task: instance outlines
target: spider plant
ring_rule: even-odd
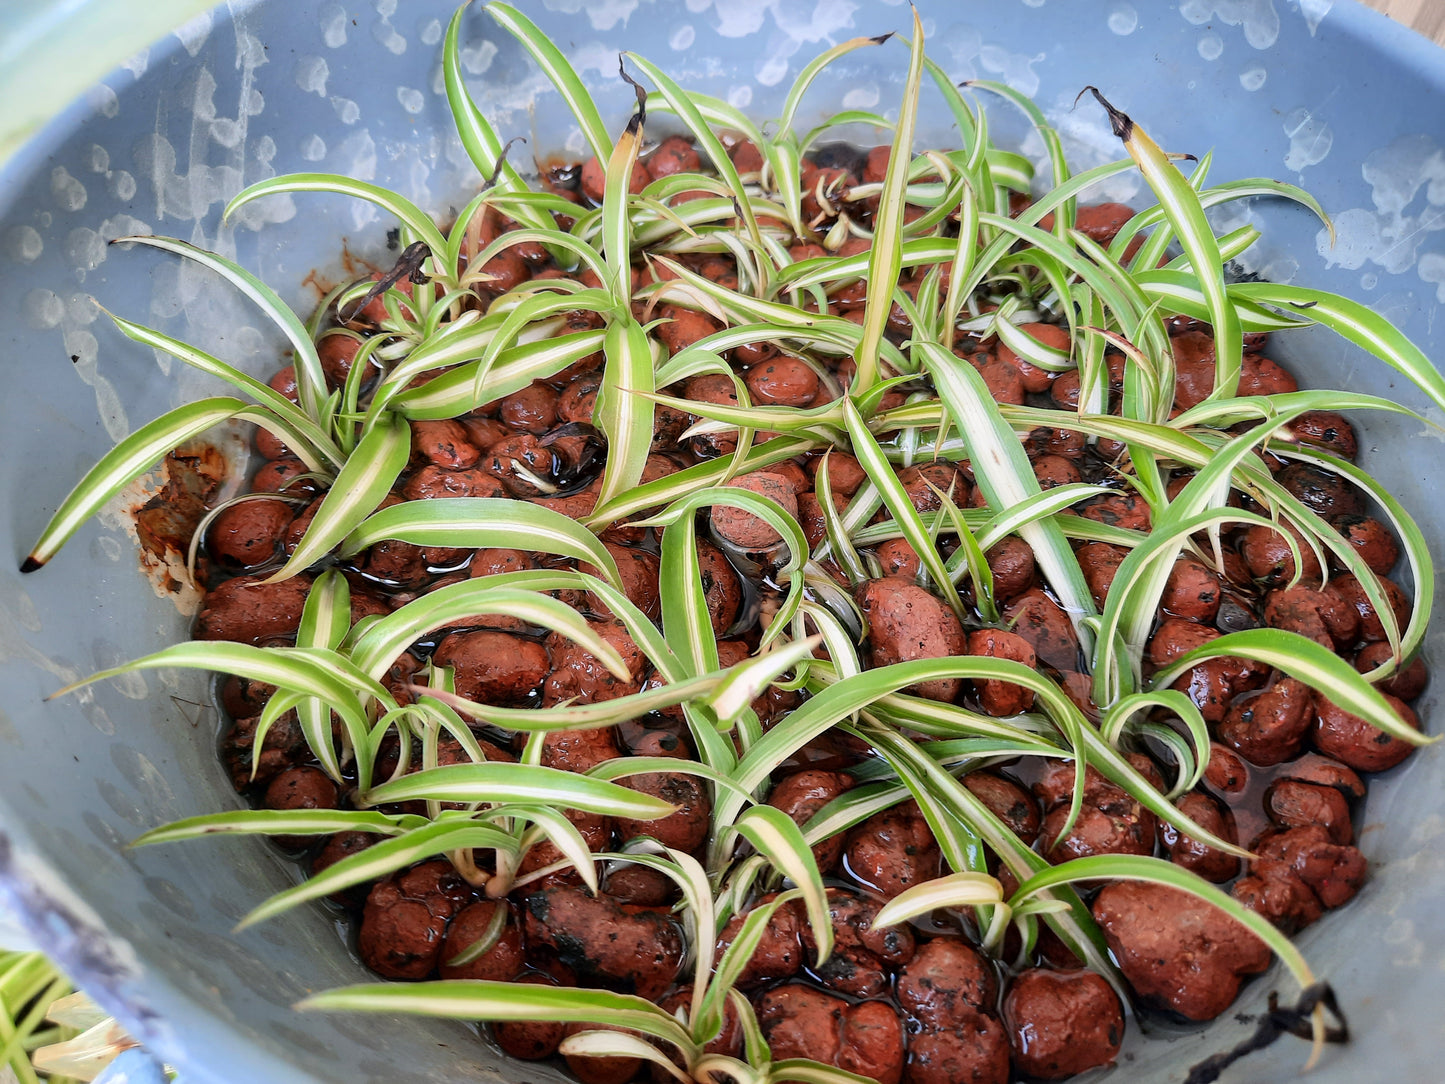
[[[1080,817],[1091,767],[1178,831],[1229,854],[1248,853],[1189,819],[1174,803],[1208,768],[1210,731],[1195,703],[1169,686],[1190,667],[1221,656],[1257,660],[1299,679],[1392,737],[1423,744],[1376,689],[1418,648],[1433,605],[1434,575],[1424,536],[1386,487],[1352,464],[1287,438],[1305,411],[1405,409],[1386,400],[1336,390],[1239,397],[1244,334],[1323,327],[1371,353],[1445,407],[1445,377],[1391,325],[1358,304],[1304,286],[1228,282],[1225,265],[1258,238],[1253,229],[1216,237],[1204,212],[1226,201],[1270,196],[1324,213],[1300,188],[1259,178],[1208,185],[1209,156],[1188,171],[1092,87],[1128,157],[1075,175],[1040,110],[1001,84],[953,85],[927,54],[917,14],[906,37],[854,38],[804,66],[777,120],[761,126],[724,102],[687,90],[642,56],[621,57],[631,115],[616,136],[566,55],[518,9],[496,2],[485,8],[555,85],[605,174],[599,207],[529,189],[466,88],[459,59],[463,6],[443,42],[443,80],[460,139],[478,171],[478,192],[446,229],[401,196],[346,178],[311,173],[270,179],[237,194],[226,213],[267,195],[328,193],[369,201],[396,218],[405,254],[389,274],[338,289],[308,322],[240,266],[170,238],[131,238],[219,271],[284,331],[295,353],[295,403],[220,359],[116,315],[121,332],[228,382],[239,394],[185,406],[138,430],[81,479],[23,565],[39,569],[103,503],[173,447],[224,420],[254,421],[286,442],[325,492],[307,531],[270,580],[314,574],[295,647],[182,643],[86,680],[160,666],[222,671],[275,685],[254,741],[293,710],[315,762],[347,789],[347,810],[236,810],[198,815],[143,834],[145,845],[219,834],[305,837],[355,830],[376,843],[253,908],[244,925],[441,855],[493,899],[567,868],[595,891],[603,863],[648,865],[677,884],[692,969],[692,1000],[678,1015],[626,994],[470,981],[355,986],[310,997],[303,1008],[614,1025],[568,1038],[564,1053],[642,1058],[682,1081],[853,1081],[839,1069],[772,1058],[738,977],[777,907],[801,900],[825,960],[832,945],[824,883],[810,848],[910,798],[940,845],[948,872],[884,906],[880,924],[948,907],[973,907],[978,942],[996,952],[1013,924],[1028,956],[1043,924],[1128,997],[1077,885],[1126,878],[1168,884],[1205,900],[1263,939],[1305,988],[1316,979],[1287,937],[1208,883],[1162,860],[1108,855],[1049,865],[960,782],[968,773],[1024,756],[1072,762],[1075,781],[1062,837]],[[1183,553],[1222,569],[1221,528],[1282,525],[1355,576],[1382,622],[1392,655],[1367,675],[1297,633],[1262,628],[1222,636],[1151,675],[1140,664],[1170,571]],[[594,423],[608,447],[594,507],[578,519],[517,499],[416,500],[381,508],[408,463],[409,423],[460,417],[603,352]],[[1088,716],[1048,673],[1005,659],[965,656],[864,667],[865,620],[848,591],[878,573],[870,547],[903,538],[920,559],[917,577],[971,628],[1006,627],[986,553],[1007,537],[1021,537],[1077,633],[1099,718]],[[522,709],[464,699],[446,669],[428,665],[401,699],[380,681],[396,657],[435,632],[503,614],[569,639],[625,679],[623,658],[558,592],[590,593],[625,627],[659,680],[611,701]],[[779,536],[769,619],[749,659],[723,668],[699,562],[699,524],[717,508],[749,512]],[[508,547],[555,557],[557,565],[448,585],[352,626],[344,563],[381,541],[459,548]],[[1333,527],[1272,478],[1261,452],[1315,465],[1363,489],[1398,533],[1416,589],[1403,629],[1363,560]],[[664,770],[701,779],[713,801],[709,835],[699,858],[642,837],[594,854],[564,813],[591,810],[656,821],[674,808],[619,781]],[[616,726],[664,708],[680,710],[696,759],[617,757],[581,775],[541,766],[541,741],[551,732]],[[896,120],[850,111],[800,132],[803,98],[824,68],[860,48],[903,48],[908,62]],[[800,825],[766,803],[770,779],[800,748],[834,730],[867,742],[875,756],[851,769],[856,786]],[[1038,369],[1079,372],[1078,408],[1000,404],[961,349],[990,336]],[[726,354],[762,342],[811,364],[831,393],[807,408],[754,403]],[[836,129],[862,123],[887,133],[888,164],[877,184],[804,183],[806,155]],[[1120,447],[1107,483],[1041,487],[1021,440],[1042,429]],[[815,545],[787,508],[730,481],[810,452],[825,457],[815,485],[824,529]],[[1002,96],[1030,118],[1048,151],[1050,188],[1013,215],[1010,198],[1031,191],[1033,164],[993,144],[975,93]],[[660,533],[660,623],[634,606],[600,534],[620,525]],[[1176,365],[1165,317],[1207,319],[1216,340],[1213,391],[1197,407],[1173,413]],[[1077,229],[1076,206],[1095,184],[1135,168],[1156,198],[1105,245]],[[687,437],[733,436],[736,450],[643,482],[658,407],[693,415]],[[361,347],[380,373],[367,391],[356,374],[329,388],[316,344],[378,298],[383,308]],[[909,693],[923,681],[1007,681],[1033,693],[1033,709],[1004,719]],[[707,167],[630,190],[634,169],[659,113],[687,133]],[[933,460],[968,463],[982,507],[935,487],[936,508],[920,511],[897,472]],[[522,242],[543,244],[561,274],[488,297],[488,263]],[[914,152],[924,81],[932,82],[959,128],[958,150]],[[1129,550],[1100,613],[1074,551],[1085,540]],[[721,328],[670,355],[658,337],[662,304],[707,313]],[[1081,503],[1122,488],[1148,506],[1151,531],[1075,515]],[[1145,737],[1167,751],[1173,781],[1157,790],[1124,755]],[[519,763],[488,762],[473,726],[524,734]],[[849,499],[835,501],[826,457],[849,454],[866,476]],[[699,375],[731,379],[737,403],[700,403],[677,392]],[[706,1053],[728,1009],[742,1021],[745,1060]],[[771,687],[801,695],[800,705],[766,729],[751,704]],[[712,253],[734,261],[737,287],[698,274],[692,259]],[[840,291],[862,283],[866,297],[856,322],[827,310]],[[527,851],[548,840],[563,857],[540,872],[520,873]],[[750,141],[762,167],[740,171],[724,138]],[[1109,412],[1110,354],[1126,358],[1118,412]],[[719,960],[713,948],[723,924],[743,914],[742,931]],[[988,870],[992,854],[1019,884],[1008,896]],[[1044,342],[1025,325],[1055,323],[1068,348]],[[468,762],[439,764],[442,738],[458,742]],[[566,312],[594,314],[592,330],[564,331]],[[399,765],[380,779],[380,752],[394,741]],[[1171,498],[1164,480],[1176,469],[1195,473]],[[426,814],[385,812],[398,802],[422,802]],[[851,381],[832,375],[851,356]]]

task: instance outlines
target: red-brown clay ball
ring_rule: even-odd
[[[1119,1052],[1124,1033],[1124,1018],[1118,997],[1102,977],[1088,970],[1061,972],[1035,968],[1022,973],[1011,983],[1002,1008],[1015,1069],[1028,1076],[1048,1080],[1060,1079],[1112,1062]]]

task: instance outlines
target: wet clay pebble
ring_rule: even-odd
[[[1239,544],[1239,551],[1251,576],[1268,586],[1288,584],[1294,578],[1297,568],[1301,569],[1301,584],[1318,586],[1321,576],[1321,565],[1313,549],[1293,526],[1286,523],[1283,527],[1295,541],[1300,555],[1299,565],[1285,536],[1275,529],[1261,525],[1250,526],[1244,533]]]
[[[908,1060],[904,1079],[910,1084],[1006,1084],[1009,1080],[1009,1044],[1002,1025],[994,1017],[976,1012],[947,1027],[940,1028],[926,1027],[910,1035]]]
[[[1254,842],[1253,850],[1260,857],[1253,863],[1255,873],[1269,863],[1278,863],[1288,869],[1306,885],[1326,908],[1339,907],[1354,897],[1366,877],[1366,862],[1361,852],[1355,847],[1334,842],[1328,829],[1321,825],[1307,825],[1268,835]]]
[[[1275,480],[1311,510],[1324,517],[1364,513],[1363,500],[1354,486],[1333,472],[1305,463],[1291,463],[1275,475]]]
[[[1099,244],[1106,246],[1112,242],[1119,231],[1135,214],[1134,208],[1113,201],[1099,204],[1081,205],[1077,208],[1074,227]]]
[[[1003,614],[1005,626],[1030,643],[1039,661],[1060,670],[1078,670],[1079,644],[1073,626],[1064,610],[1040,588],[1034,587],[1025,591],[1009,602]]]
[[[757,515],[738,507],[720,504],[713,507],[711,514],[712,528],[719,538],[750,552],[766,550],[779,543],[783,538],[771,525]],[[759,471],[733,478],[728,484],[773,500],[790,516],[796,518],[798,514],[798,501],[790,480],[781,475],[767,471]]]
[[[684,385],[683,398],[694,402],[709,403],[726,406],[738,406],[739,399],[737,387],[730,377],[717,373],[708,373],[690,378]],[[737,431],[724,431],[694,437],[689,441],[700,455],[712,457],[732,453],[737,447]]]
[[[833,450],[825,457],[810,457],[807,463],[807,473],[816,481],[817,475],[823,471],[826,462],[826,475],[833,494],[851,498],[866,480],[867,476],[860,463],[851,455]]]
[[[924,512],[940,509],[943,505],[942,495],[950,495],[955,506],[962,507],[967,505],[970,492],[970,487],[966,477],[951,462],[935,461],[906,468],[898,472],[898,481],[907,493],[914,508]]]
[[[595,205],[600,206],[604,196],[606,180],[606,165],[594,156],[583,165],[580,180],[580,188],[585,198]],[[629,179],[628,190],[630,194],[640,193],[652,179],[643,162],[634,162]]]
[[[377,883],[367,897],[359,932],[358,951],[365,965],[386,979],[419,980],[430,975],[438,962],[448,921],[472,897],[472,892],[449,863],[440,860],[427,863]]]
[[[1125,547],[1099,542],[1091,542],[1080,547],[1076,552],[1077,559],[1096,606],[1102,609],[1119,567],[1129,554],[1129,550]]]
[[[1191,557],[1184,556],[1175,561],[1160,600],[1161,607],[1170,615],[1205,624],[1213,623],[1219,610],[1221,598],[1221,585],[1215,573],[1203,563]]]
[[[712,628],[715,635],[724,635],[736,621],[742,602],[742,585],[737,573],[719,548],[705,539],[698,539],[696,545],[702,585]]]
[[[1251,862],[1251,871],[1231,885],[1230,894],[1244,906],[1265,918],[1284,933],[1291,935],[1317,921],[1323,913],[1323,907],[1315,893],[1284,863],[1270,859]]]
[[[308,480],[296,481],[299,476],[309,473],[308,467],[299,460],[288,458],[267,461],[257,472],[251,482],[252,492],[285,492],[293,494],[308,495],[315,492],[315,484]]]
[[[927,1027],[946,1028],[966,1021],[977,1012],[992,1012],[996,1002],[996,982],[992,968],[987,959],[963,941],[951,938],[936,938],[922,946],[899,972],[896,989],[898,1002],[912,1017]]]
[[[1009,535],[988,549],[984,555],[993,579],[994,596],[997,601],[1010,602],[1036,584],[1036,567],[1031,547],[1017,536]]]
[[[543,445],[538,437],[524,433],[506,438],[490,447],[480,459],[480,468],[499,480],[513,497],[527,499],[540,496],[543,492],[527,475],[547,482],[555,476],[558,466],[557,458],[549,447]]]
[[[805,826],[810,818],[830,802],[854,787],[853,777],[844,772],[813,770],[805,770],[784,777],[773,786],[766,803],[783,811],[801,828]],[[843,835],[835,835],[812,847],[812,852],[821,872],[826,874],[836,867],[842,855],[844,844]]]
[[[1210,1020],[1224,1012],[1235,999],[1242,977],[1264,971],[1272,958],[1267,946],[1228,915],[1186,892],[1163,885],[1139,882],[1117,882],[1104,886],[1091,908],[1123,973],[1138,994],[1192,1020]]]
[[[1148,503],[1139,493],[1121,492],[1100,495],[1087,500],[1078,506],[1078,515],[1114,527],[1147,532],[1151,525],[1151,515]]]
[[[469,577],[474,578],[526,570],[535,567],[531,555],[519,550],[507,548],[485,548],[475,551],[469,563]]]
[[[335,782],[318,768],[302,766],[288,769],[276,776],[267,787],[262,802],[265,808],[275,810],[335,809],[339,801],[339,793]]]
[[[848,889],[828,888],[830,920],[835,936],[835,951],[822,965],[814,965],[817,955],[817,943],[811,926],[805,923],[800,928],[805,960],[818,980],[830,988],[853,997],[867,998],[886,995],[892,985],[888,968],[911,961],[915,951],[915,939],[906,923],[877,929],[873,924],[879,910],[879,904]]]
[[[1247,785],[1249,776],[1248,770],[1242,759],[1232,750],[1217,742],[1211,742],[1209,762],[1205,770],[1205,781],[1213,791],[1223,794],[1237,794],[1242,792]]]
[[[491,1025],[492,1037],[499,1047],[509,1056],[523,1060],[542,1060],[555,1054],[565,1034],[566,1027],[564,1023],[545,1021],[498,1022]],[[542,975],[533,973],[516,980],[522,983],[545,985],[556,985],[552,980]]]
[[[465,470],[477,465],[481,457],[480,451],[469,442],[467,430],[459,423],[451,420],[417,421],[411,423],[412,443],[413,452],[435,465],[450,470]]]
[[[660,618],[660,589],[659,585],[660,561],[658,554],[633,547],[624,546],[611,542],[603,542],[604,546],[617,565],[623,593],[637,608],[654,621]],[[604,618],[614,616],[597,595],[588,593],[589,604],[597,615]],[[587,562],[581,562],[577,568],[582,572],[604,579],[601,570]]]
[[[1429,681],[1429,672],[1422,658],[1417,656],[1402,666],[1390,677],[1375,685],[1382,693],[1387,693],[1405,701],[1412,701],[1422,694]],[[1359,672],[1368,674],[1394,656],[1393,650],[1387,642],[1378,641],[1364,645],[1356,656],[1354,664]]]
[[[600,814],[568,809],[562,811],[564,818],[577,829],[589,851],[595,853],[609,850],[613,839],[613,822],[611,818]],[[541,839],[527,851],[518,870],[519,877],[530,874],[564,860],[567,856],[549,839]],[[566,883],[579,884],[582,880],[575,868],[566,868],[548,875],[539,883],[546,885]]]
[[[1312,737],[1317,750],[1359,771],[1377,772],[1386,770],[1402,762],[1415,751],[1416,746],[1379,730],[1364,719],[1340,708],[1318,691],[1315,696],[1316,719]],[[1419,724],[1414,711],[1402,701],[1385,694],[1386,701],[1407,727],[1419,730]]]
[[[692,852],[707,839],[712,804],[706,785],[698,777],[681,773],[665,772],[631,776],[618,781],[625,787],[656,797],[677,807],[676,811],[657,820],[643,821],[619,817],[616,821],[617,827],[623,837],[650,836],[666,846],[685,852]]]
[[[1032,394],[1042,394],[1048,392],[1055,376],[1050,372],[1024,361],[1010,348],[1001,342],[997,346],[997,356],[1000,361],[1015,367],[1019,373],[1024,390]],[[1058,325],[1042,323],[1025,323],[1018,325],[1018,329],[1048,347],[1065,352],[1070,350],[1069,330]]]
[[[557,421],[557,392],[543,383],[536,383],[502,398],[497,415],[502,423],[514,430],[539,435],[553,428]]]
[[[1345,459],[1353,461],[1358,453],[1358,442],[1352,425],[1342,414],[1328,411],[1311,411],[1301,415],[1288,426],[1289,433],[1296,441],[1326,450]]]
[[[330,836],[311,861],[309,868],[311,878],[315,877],[340,861],[366,849],[385,838],[372,833],[358,832],[340,832]],[[364,905],[370,886],[363,884],[334,892],[327,898],[351,910],[358,910]]]
[[[408,501],[454,497],[496,498],[508,496],[508,491],[497,476],[479,469],[453,470],[429,464],[410,475],[401,489],[402,495]]]
[[[899,662],[962,655],[966,647],[966,638],[958,618],[942,601],[917,585],[895,577],[869,581],[858,591],[858,603],[869,624],[868,638],[875,666],[884,666]],[[957,698],[962,686],[962,679],[944,678],[920,683],[909,691],[929,699],[951,702]]]
[[[1061,456],[1051,455],[1040,455],[1031,462],[1037,480],[1041,489],[1051,489],[1062,485],[1083,482],[1083,476],[1078,466],[1072,461]]]
[[[1272,591],[1266,598],[1263,612],[1267,626],[1297,633],[1331,650],[1354,643],[1361,619],[1354,606],[1331,584],[1320,590],[1301,585]]]
[[[1232,705],[1217,729],[1218,738],[1254,765],[1269,766],[1292,759],[1301,749],[1315,717],[1313,690],[1295,678],[1282,677],[1272,685],[1256,695]]]
[[[1157,822],[1155,815],[1122,789],[1098,776],[1089,775],[1078,819],[1067,835],[1059,838],[1070,814],[1068,801],[1053,806],[1046,814],[1042,833],[1046,858],[1055,864],[1075,858],[1104,854],[1130,854],[1148,856],[1153,854]],[[1072,777],[1072,767],[1067,772]]]
[[[874,553],[884,577],[898,577],[910,581],[916,581],[922,567],[922,561],[915,549],[906,539],[898,538],[885,541],[874,548]]]
[[[612,728],[549,731],[543,741],[542,765],[583,774],[600,763],[620,757],[621,752],[617,745]]]
[[[302,759],[309,756],[294,712],[286,712],[267,730],[260,756],[255,755],[254,745],[260,707],[255,715],[237,718],[221,740],[221,755],[234,787],[239,793],[253,786],[265,786],[280,773],[294,766]]]
[[[262,577],[241,576],[226,581],[207,593],[193,632],[193,638],[200,640],[223,640],[254,644],[267,639],[294,637],[312,581],[309,576],[301,575],[273,583],[262,583]]]
[[[684,136],[669,136],[647,157],[647,165],[651,176],[655,179],[679,173],[697,172],[702,168],[699,155],[691,143]]]
[[[281,552],[285,535],[294,517],[293,507],[283,500],[248,500],[229,506],[212,520],[206,535],[207,546],[213,557],[227,564],[242,568],[253,568],[273,560]]]
[[[590,703],[608,700],[638,692],[647,667],[646,658],[620,623],[613,621],[589,621],[589,627],[619,652],[629,675],[627,679],[619,678],[591,653],[557,632],[548,635],[545,642],[553,668],[543,684],[543,705],[551,707],[565,699],[574,699],[579,703]]]
[[[628,864],[612,870],[605,881],[604,891],[614,899],[623,904],[646,907],[664,906],[671,903],[677,895],[677,886],[663,871],[640,865]]]
[[[1281,829],[1318,825],[1326,830],[1331,842],[1340,845],[1352,843],[1353,835],[1349,805],[1343,793],[1334,787],[1317,785],[1293,779],[1282,779],[1274,782],[1266,792],[1264,800],[1265,811],[1273,823]]]
[[[1394,535],[1381,521],[1367,516],[1355,515],[1346,515],[1333,518],[1331,522],[1356,551],[1369,569],[1381,576],[1387,576],[1398,562],[1400,553],[1399,544]]]
[[[720,330],[722,325],[708,314],[672,305],[664,305],[657,312],[658,318],[664,322],[659,323],[654,332],[655,337],[666,346],[670,354],[675,355],[700,340]]]
[[[1358,637],[1367,642],[1387,640],[1387,635],[1379,614],[1358,580],[1353,575],[1345,574],[1332,578],[1328,588],[1338,597],[1355,610],[1359,619]],[[1377,581],[1393,614],[1398,629],[1403,632],[1407,625],[1412,611],[1411,601],[1401,588],[1391,580],[1377,576]]]
[[[800,935],[803,923],[798,906],[784,905],[775,910],[757,946],[738,978],[739,986],[746,988],[787,978],[797,974],[805,959]],[[733,915],[724,926],[717,943],[716,954],[719,961],[733,942],[747,917],[747,913]],[[772,902],[776,895],[768,895],[758,901],[759,907]]]
[[[968,633],[966,651],[968,655],[1010,660],[1021,664],[1031,670],[1036,668],[1037,660],[1032,646],[1022,636],[998,629],[981,629]],[[1034,691],[1024,686],[1003,680],[974,678],[973,686],[983,712],[996,717],[1015,715],[1028,710],[1034,702]]]
[[[564,1052],[563,1057],[568,1069],[581,1084],[627,1084],[637,1076],[643,1066],[643,1059],[632,1056],[598,1056],[568,1053]],[[565,1026],[564,1039],[584,1032],[605,1031],[616,1031],[624,1034],[640,1037],[636,1031],[604,1024],[587,1022],[574,1022]]]
[[[498,705],[513,705],[523,703],[533,696],[550,670],[548,655],[542,644],[503,632],[483,630],[449,634],[438,645],[433,655],[435,665],[453,669],[457,694],[479,703]]]
[[[469,904],[454,917],[447,930],[440,956],[440,978],[445,979],[475,979],[510,981],[522,971],[525,965],[521,931],[509,915],[494,944],[473,961],[455,966],[448,962],[463,954],[481,940],[496,919],[497,911],[508,906],[503,902],[485,900]]]
[[[775,1061],[793,1058],[807,1058],[876,1080],[880,1084],[900,1084],[904,1057],[904,1033],[896,1012],[882,1001],[867,1001],[853,1005],[837,997],[806,986],[786,985],[767,991],[757,1002],[758,1020]]]
[[[850,831],[846,839],[845,852],[848,870],[862,883],[890,899],[908,888],[938,876],[941,862],[941,852],[916,803],[910,800],[900,805],[873,815]]]
[[[803,360],[795,357],[783,356],[757,365],[748,371],[745,382],[754,405],[763,406],[808,407],[816,399],[820,389],[818,374]]]
[[[1037,802],[1030,793],[1017,783],[1003,776],[988,771],[972,771],[962,777],[962,782],[974,795],[1027,844],[1032,844],[1039,834],[1042,826],[1042,819]]]
[[[1225,717],[1235,697],[1261,684],[1269,671],[1265,666],[1240,658],[1227,656],[1202,662],[1180,675],[1171,687],[1185,693],[1196,704],[1207,723],[1218,723]],[[1217,630],[1172,617],[1160,623],[1146,648],[1147,659],[1155,668],[1163,668],[1195,649],[1219,637]]]
[[[1113,1061],[1119,1052],[1124,1033],[1123,1009],[1116,994],[1099,974],[1085,970],[1061,972],[1035,968],[1022,972],[1009,987],[1002,1010],[1016,1071],[1028,1076],[1049,1080],[1061,1079]]]
[[[584,888],[561,885],[525,897],[525,933],[529,944],[552,948],[560,962],[574,972],[580,981],[656,1001],[674,982],[682,961],[683,941],[673,921],[651,910],[629,913],[607,896],[591,897]]]
[[[1196,841],[1169,823],[1160,821],[1159,838],[1171,861],[1214,883],[1224,883],[1234,878],[1239,873],[1240,859]],[[1175,804],[1184,815],[1219,837],[1237,843],[1237,839],[1232,814],[1203,792],[1194,791],[1183,795]]]

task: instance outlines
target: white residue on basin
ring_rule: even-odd
[[[1196,26],[1218,21],[1230,26],[1241,26],[1247,43],[1255,49],[1264,50],[1275,44],[1280,31],[1280,20],[1272,0],[1185,0],[1179,6],[1180,15]]]
[[[293,70],[293,77],[296,84],[302,91],[314,93],[325,98],[327,82],[329,78],[329,65],[323,57],[312,55],[303,55],[296,60]]]
[[[1301,107],[1291,111],[1284,119],[1283,128],[1290,141],[1289,148],[1283,161],[1287,169],[1297,173],[1324,160],[1331,150],[1333,139],[1333,132],[1329,125],[1312,109]]]
[[[1435,252],[1419,253],[1431,234],[1445,229],[1445,151],[1432,137],[1421,134],[1402,137],[1367,156],[1361,167],[1361,175],[1371,188],[1371,206],[1350,208],[1333,215],[1337,236],[1336,244],[1331,249],[1327,231],[1321,229],[1316,237],[1316,249],[1329,265],[1356,271],[1368,262],[1392,274],[1401,274],[1418,264],[1418,273],[1425,282],[1437,285],[1440,301],[1445,301],[1437,276],[1445,274],[1445,255]]]
[[[1133,33],[1138,28],[1138,12],[1132,4],[1125,2],[1114,4],[1110,9],[1107,19],[1107,25],[1110,31],[1118,36],[1126,36]]]

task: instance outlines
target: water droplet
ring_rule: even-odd
[[[1134,32],[1138,25],[1138,15],[1136,10],[1130,3],[1122,3],[1117,5],[1110,11],[1107,21],[1108,27],[1112,33],[1121,36],[1126,36]]]

